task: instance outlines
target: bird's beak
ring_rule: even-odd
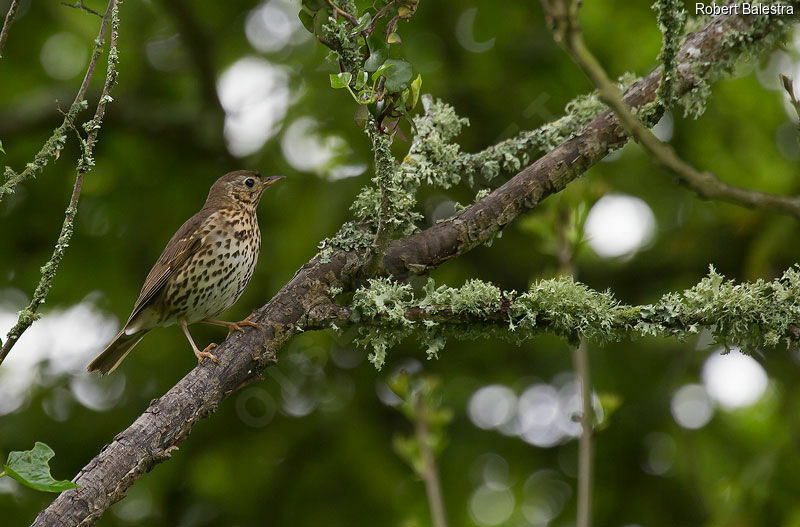
[[[275,176],[270,176],[264,179],[261,184],[260,187],[261,188],[269,186],[282,179],[286,176],[280,175],[273,175]]]

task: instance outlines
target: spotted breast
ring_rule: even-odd
[[[154,306],[159,314],[158,325],[171,325],[184,318],[190,323],[217,316],[237,301],[251,278],[257,262],[260,244],[260,233],[255,213],[245,209],[222,209],[211,214],[201,226],[201,249],[191,256],[166,284],[158,306]]]

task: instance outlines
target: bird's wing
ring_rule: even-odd
[[[167,244],[164,250],[147,276],[139,296],[134,306],[128,321],[129,322],[158,294],[170,278],[190,256],[196,253],[203,246],[202,235],[200,228],[212,211],[206,209],[202,209],[183,224],[180,229],[176,232]]]

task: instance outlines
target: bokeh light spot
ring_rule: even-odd
[[[237,61],[223,73],[217,84],[219,98],[225,112],[224,134],[229,152],[234,156],[243,157],[255,153],[278,131],[278,125],[285,115],[289,103],[288,76],[284,69],[273,65],[264,59],[255,57],[246,57]]]
[[[603,197],[595,203],[589,212],[585,224],[585,230],[589,244],[598,256],[605,258],[613,258],[630,256],[650,242],[654,234],[656,225],[655,218],[649,206],[642,200],[636,197],[619,194],[611,194]]]
[[[714,410],[713,403],[702,385],[696,384],[688,384],[683,386],[674,393],[671,402],[671,412],[676,422],[682,427],[688,429],[697,429],[701,428],[707,424],[713,416]]]
[[[703,367],[702,376],[706,391],[712,399],[726,409],[744,408],[750,406],[758,401],[765,392],[768,382],[768,377],[763,367],[753,358],[743,354],[737,349],[733,349],[728,353],[723,355],[718,352],[709,356]]]
[[[68,80],[73,78],[81,72],[87,63],[88,55],[87,43],[72,33],[61,32],[55,34],[46,40],[41,51],[40,60],[45,71],[50,77],[59,80]]]
[[[507,489],[500,490],[494,489],[486,485],[482,485],[473,492],[469,502],[469,512],[476,524],[490,526],[503,524],[509,519],[514,510],[515,504],[515,500],[511,491]]]

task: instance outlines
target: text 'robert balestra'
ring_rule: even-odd
[[[742,2],[723,5],[699,3],[695,3],[695,14],[715,16],[722,15],[794,15],[793,6],[789,5],[775,4],[763,4]]]

